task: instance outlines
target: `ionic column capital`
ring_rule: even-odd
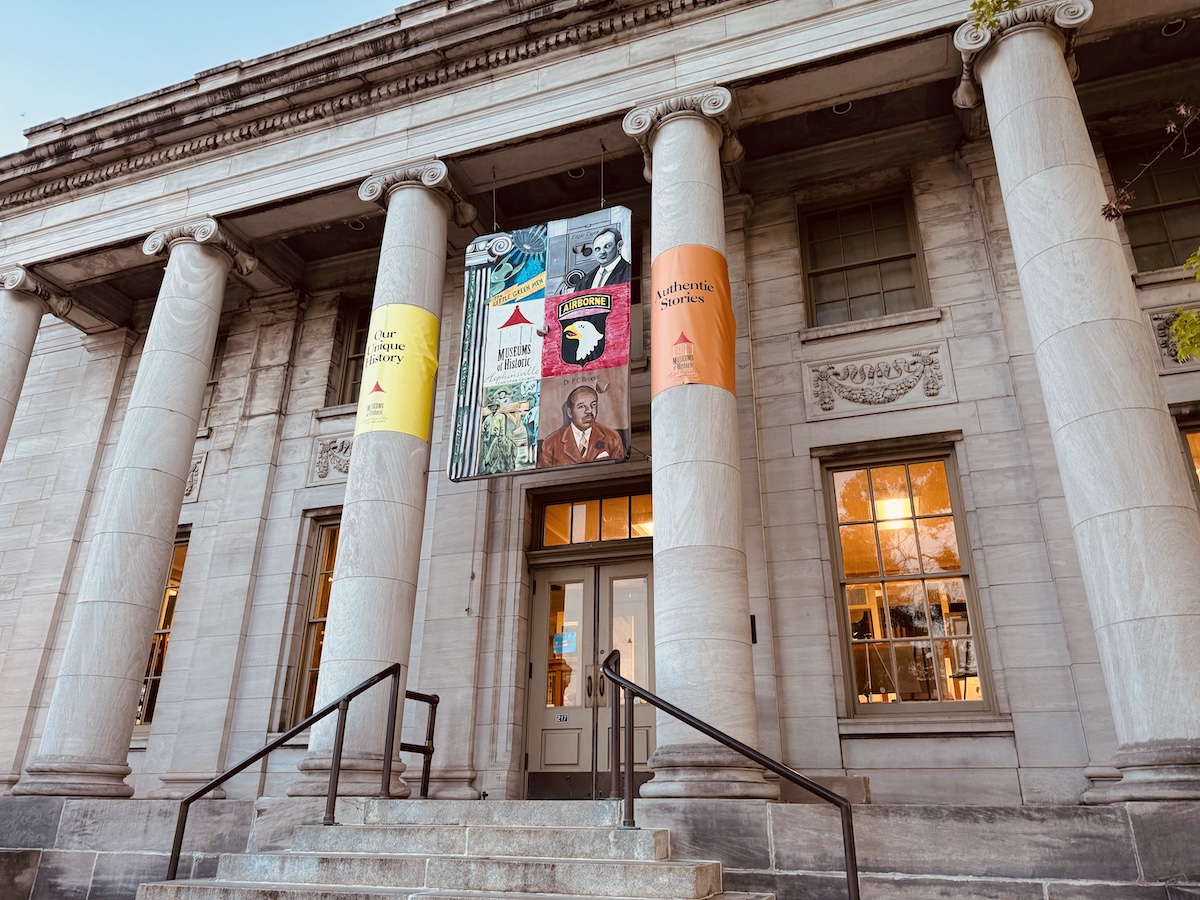
[[[71,298],[56,291],[45,282],[33,275],[24,266],[16,265],[0,272],[0,288],[23,293],[40,300],[46,310],[61,318],[65,318],[74,306]]]
[[[642,150],[645,162],[644,173],[647,182],[652,181],[652,155],[651,146],[654,133],[665,121],[678,116],[697,116],[711,120],[721,131],[721,161],[727,183],[737,183],[736,171],[744,158],[744,151],[731,119],[732,96],[729,90],[720,86],[677,95],[632,109],[623,119],[623,130],[637,141]]]
[[[954,104],[960,109],[973,109],[982,103],[981,88],[975,76],[977,59],[1007,34],[1024,27],[1033,26],[1058,28],[1064,36],[1064,53],[1072,78],[1076,77],[1078,71],[1074,56],[1076,31],[1091,18],[1094,8],[1092,0],[1040,0],[998,14],[995,28],[981,27],[972,21],[962,24],[955,33],[954,44],[962,55],[963,65],[962,78],[953,95]]]
[[[434,159],[370,176],[359,188],[359,198],[365,201],[377,203],[386,209],[391,195],[397,188],[407,185],[417,185],[443,194],[450,204],[453,219],[457,225],[464,227],[476,219],[476,208],[466,200],[452,182],[446,165],[442,160]]]
[[[147,256],[167,255],[176,244],[190,242],[207,245],[220,250],[228,256],[234,269],[242,276],[249,275],[257,265],[257,260],[251,251],[238,239],[234,237],[213,217],[205,217],[165,228],[150,235],[143,244],[143,251]]]

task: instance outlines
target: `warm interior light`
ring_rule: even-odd
[[[880,520],[890,520],[907,518],[911,517],[910,505],[907,498],[893,498],[875,502],[876,518]]]

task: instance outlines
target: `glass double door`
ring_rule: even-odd
[[[621,650],[621,673],[635,683],[653,689],[652,560],[646,559],[612,564],[566,566],[535,570],[530,655],[530,689],[526,732],[527,772],[526,797],[533,799],[597,798],[609,795],[612,687],[601,673],[601,663],[613,649]],[[634,767],[643,769],[654,747],[654,708],[639,701],[635,706]]]

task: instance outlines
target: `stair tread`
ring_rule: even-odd
[[[235,892],[270,890],[323,893],[348,897],[356,896],[421,898],[425,900],[536,900],[648,900],[640,897],[618,897],[584,894],[558,894],[457,890],[441,888],[422,888],[334,885],[310,883],[281,883],[230,881],[208,878],[147,884],[142,888],[164,888],[166,893],[190,887],[220,889]],[[711,895],[703,900],[775,900],[775,895],[763,893],[723,892]]]

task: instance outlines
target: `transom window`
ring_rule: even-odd
[[[853,695],[858,707],[915,704],[981,704],[983,700],[969,594],[968,571],[962,556],[946,457],[829,470],[835,513],[836,568],[847,633]]]
[[[647,493],[574,501],[547,505],[544,509],[542,536],[542,547],[551,547],[607,541],[619,541],[653,536],[653,515],[651,495]]]
[[[1143,167],[1152,160],[1162,148],[1161,143],[1149,147],[1107,154],[1115,183],[1122,186],[1137,177],[1132,189],[1134,195],[1123,218],[1138,271],[1144,272],[1181,266],[1200,244],[1200,160],[1195,156],[1188,157],[1177,147],[1166,153],[1142,173]]]
[[[187,540],[183,539],[176,542],[162,601],[158,623],[152,639],[150,652],[135,718],[135,725],[149,725],[152,721],[164,668],[166,655],[187,551]]]
[[[907,197],[899,195],[801,214],[802,243],[807,281],[808,324],[818,326],[861,320],[914,309],[927,305],[922,288],[914,237],[915,229]]]

